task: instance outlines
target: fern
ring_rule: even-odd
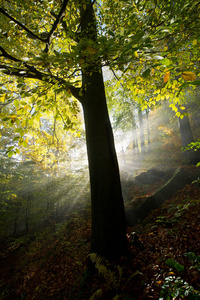
[[[98,289],[92,296],[90,299],[91,300],[95,300],[102,299],[103,295],[103,290],[102,289]]]
[[[95,253],[91,253],[90,256],[92,263],[94,263],[99,275],[104,279],[103,285],[102,289],[98,289],[92,296],[89,300],[102,299],[104,299],[100,297],[104,296],[101,294],[110,291],[114,293],[115,295],[113,299],[116,300],[120,299],[120,295],[117,295],[117,291],[119,290],[121,284],[122,274],[122,268],[119,266],[113,266],[109,261]]]

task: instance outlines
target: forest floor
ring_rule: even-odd
[[[100,257],[93,257],[97,267],[97,271],[92,277],[88,277],[86,271],[90,242],[90,233],[91,223],[89,206],[81,212],[77,209],[66,223],[51,228],[47,228],[34,235],[21,237],[1,245],[0,252],[1,265],[0,274],[0,299],[10,300],[25,299],[55,299],[60,300],[119,299],[129,300],[138,299],[200,299],[200,181],[196,181],[178,192],[158,209],[153,211],[143,223],[127,229],[127,235],[129,251],[129,257],[110,263]],[[146,186],[145,191],[135,187],[131,189],[129,197],[142,197],[144,193],[151,194],[158,188],[157,184]]]

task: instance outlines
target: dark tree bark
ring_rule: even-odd
[[[108,113],[107,108],[102,74],[98,73],[93,73],[92,77],[83,76],[83,85],[88,84],[83,103],[84,115],[86,131],[86,137],[89,165],[91,190],[92,212],[92,229],[91,252],[96,252],[99,254],[108,258],[118,258],[123,255],[125,255],[127,250],[126,241],[126,232],[124,208],[120,180],[118,165],[114,144],[113,135]]]
[[[92,224],[91,251],[96,253],[109,259],[117,259],[127,254],[126,227],[125,220],[124,205],[122,195],[118,164],[114,143],[113,135],[108,113],[105,94],[104,85],[100,62],[96,59],[94,65],[88,59],[88,67],[82,70],[82,83],[84,93],[82,103],[84,114],[86,133],[86,138],[89,166],[91,192],[92,214]],[[95,18],[92,5],[89,2],[85,11],[81,6],[81,21],[82,19],[81,29],[82,35],[95,41],[96,39],[96,33]]]

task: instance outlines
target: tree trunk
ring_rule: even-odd
[[[140,108],[138,112],[139,120],[140,134],[140,138],[141,152],[142,157],[145,153],[145,149],[144,136],[144,130],[143,121],[143,117],[141,109]]]
[[[110,259],[116,259],[127,254],[126,231],[124,207],[121,188],[118,164],[114,144],[114,140],[107,108],[102,74],[98,72],[92,74],[92,76],[83,76],[83,86],[87,86],[87,87],[84,97],[83,105],[86,133],[86,139],[89,164],[91,190],[92,212],[92,226],[91,251]]]
[[[192,142],[194,142],[194,140],[190,124],[189,119],[187,115],[185,115],[183,119],[179,118],[179,122],[180,134],[181,138],[182,146],[185,147]],[[187,113],[187,111],[186,109],[183,111],[181,112]]]
[[[25,229],[27,235],[29,231],[30,212],[31,208],[31,197],[29,196],[28,195],[26,199],[26,203],[25,218]]]
[[[21,206],[21,204],[19,201],[16,208],[16,215],[14,219],[14,225],[13,232],[13,236],[15,236],[17,232],[18,223]]]
[[[149,117],[148,119],[149,113],[149,109],[146,109],[146,113],[147,125],[147,129],[148,143],[148,150],[150,153],[150,136],[149,121]]]
[[[100,60],[97,54],[89,54],[84,57],[85,61],[85,65],[82,69],[82,86],[83,94],[81,102],[83,107],[86,132],[86,138],[89,166],[91,193],[92,215],[92,224],[91,251],[96,253],[109,259],[117,259],[127,254],[126,230],[124,206],[122,195],[119,171],[112,130],[109,118],[106,101],[105,92]],[[80,0],[81,24],[81,34],[83,41],[89,39],[95,48],[97,36],[96,20],[91,1],[88,0],[86,8]]]
[[[185,115],[183,119],[179,118],[179,126],[181,139],[182,147],[186,147],[189,144],[195,141],[194,140],[194,139],[190,124],[189,120],[188,115]],[[183,157],[186,162],[188,161],[191,164],[195,164],[200,161],[200,158],[199,151],[189,150],[185,151],[183,151]],[[183,111],[184,110],[180,111],[180,112],[188,114],[186,109]]]
[[[138,142],[137,134],[137,130],[135,127],[134,131],[133,144],[133,153],[134,157],[137,155],[139,155]]]

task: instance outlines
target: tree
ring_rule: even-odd
[[[107,108],[104,86],[101,68],[101,58],[96,49],[98,46],[96,21],[93,6],[95,1],[78,1],[71,5],[68,0],[64,0],[61,6],[57,4],[52,5],[48,0],[36,6],[36,2],[27,1],[26,3],[17,1],[11,4],[6,2],[0,10],[4,27],[2,32],[3,42],[1,48],[1,68],[9,85],[12,80],[18,81],[17,87],[13,92],[13,97],[6,92],[7,85],[4,86],[5,104],[14,103],[17,107],[16,95],[20,94],[18,99],[25,97],[25,102],[20,101],[23,110],[33,111],[37,113],[30,114],[34,119],[38,115],[38,111],[41,107],[41,100],[32,96],[35,91],[41,98],[46,93],[45,108],[53,108],[52,104],[48,99],[48,89],[54,89],[55,93],[64,92],[69,96],[73,95],[82,105],[84,114],[91,186],[92,220],[91,252],[95,252],[109,258],[118,258],[127,254],[125,216],[118,167],[112,131]],[[3,119],[22,126],[19,116],[19,108],[16,115],[7,116],[11,120]],[[79,79],[75,80],[81,75],[82,79],[81,88]],[[31,104],[27,101],[28,96],[32,97]],[[53,17],[55,19],[51,27],[50,25]],[[77,19],[81,20],[77,26]],[[72,100],[67,99],[68,103]],[[20,47],[22,43],[24,48]]]
[[[68,0],[62,2],[54,1],[4,1],[0,10],[2,21],[0,54],[1,58],[0,67],[4,75],[1,80],[3,84],[1,101],[3,109],[8,105],[14,105],[17,113],[6,116],[2,113],[3,120],[20,127],[19,143],[26,143],[25,135],[27,131],[27,125],[40,117],[40,111],[51,110],[60,103],[58,97],[54,102],[51,98],[52,91],[57,94],[66,94],[66,102],[72,113],[76,113],[77,109],[71,98],[71,94],[81,103],[84,112],[91,187],[92,211],[92,232],[91,251],[110,258],[118,258],[127,252],[124,210],[119,174],[112,131],[108,114],[101,66],[108,66],[113,70],[120,70],[121,74],[127,81],[131,77],[130,85],[133,90],[135,96],[144,95],[147,90],[145,80],[151,84],[155,76],[160,79],[161,87],[156,86],[155,95],[147,99],[150,105],[159,100],[164,100],[168,95],[176,103],[181,88],[185,86],[184,75],[189,76],[188,85],[194,80],[194,65],[198,63],[198,37],[196,29],[199,25],[199,2],[187,0],[171,1],[105,1],[76,0],[72,3]],[[176,62],[173,58],[183,48],[184,53],[178,57],[185,60],[178,72]],[[169,50],[165,48],[170,35],[174,35],[174,42]],[[193,43],[192,62],[188,53],[188,43]],[[67,114],[63,114],[68,128],[73,127]],[[181,81],[173,83],[177,73],[182,76]],[[21,118],[20,113],[24,111],[28,112]],[[172,91],[170,96],[167,93],[171,86]],[[10,148],[11,152],[18,151]]]

